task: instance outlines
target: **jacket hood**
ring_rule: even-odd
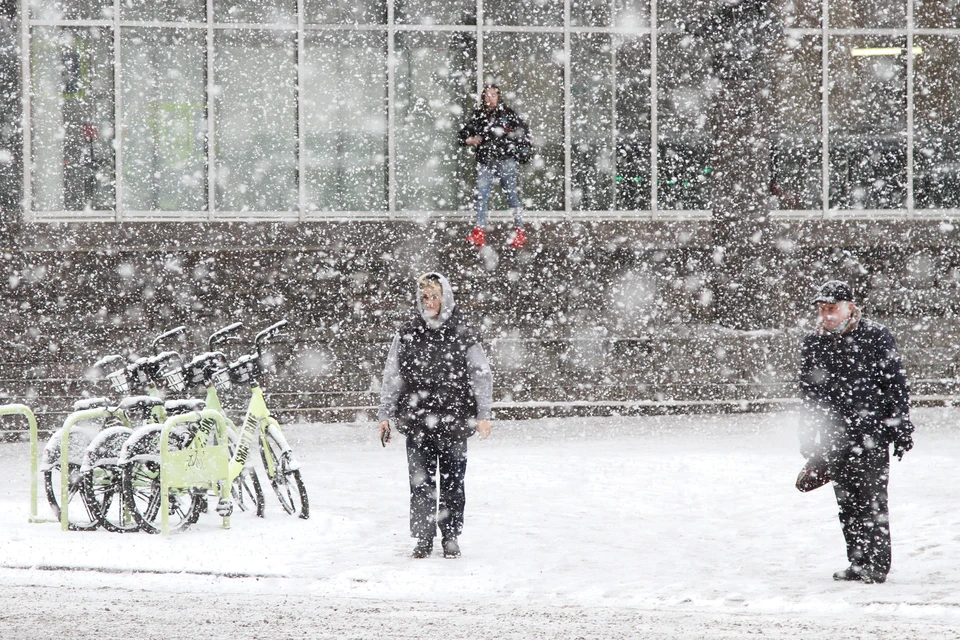
[[[441,274],[437,272],[427,272],[419,277],[415,286],[415,293],[416,307],[420,316],[427,324],[431,328],[437,328],[444,324],[451,316],[455,307],[455,302],[451,285],[447,279]],[[440,313],[436,319],[430,319],[425,316],[419,293],[419,281],[426,277],[436,278],[439,281],[442,293]]]

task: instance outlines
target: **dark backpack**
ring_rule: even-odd
[[[530,162],[536,154],[529,131],[527,131],[523,137],[516,143],[514,155],[518,163],[522,165]]]

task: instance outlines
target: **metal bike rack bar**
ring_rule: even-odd
[[[115,412],[105,408],[93,408],[72,412],[65,420],[62,428],[60,449],[61,465],[61,492],[60,509],[61,513],[60,522],[62,531],[69,531],[69,438],[71,428],[78,422],[109,417],[115,415]]]
[[[32,523],[54,522],[49,518],[38,518],[38,472],[39,440],[37,421],[35,415],[30,408],[22,404],[8,404],[0,406],[0,416],[13,415],[23,415],[27,420],[29,425],[31,449],[30,453],[31,471],[30,514],[28,521]]]

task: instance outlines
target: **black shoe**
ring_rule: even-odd
[[[446,538],[442,540],[443,552],[445,558],[459,558],[461,554],[460,548],[456,537],[452,537],[450,538]]]
[[[863,570],[859,567],[854,567],[852,564],[851,566],[843,570],[834,573],[832,578],[836,581],[863,581]]]
[[[861,581],[870,584],[880,584],[884,583],[886,579],[886,575],[868,569],[864,569],[861,573]]]
[[[431,555],[433,548],[433,538],[420,538],[412,553],[412,558],[421,559],[429,557]]]

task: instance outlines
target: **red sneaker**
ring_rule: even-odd
[[[518,227],[515,231],[509,244],[513,248],[518,250],[523,248],[527,241],[527,236],[523,228]]]
[[[475,227],[472,231],[466,238],[467,242],[479,248],[485,246],[485,229],[481,227]]]

